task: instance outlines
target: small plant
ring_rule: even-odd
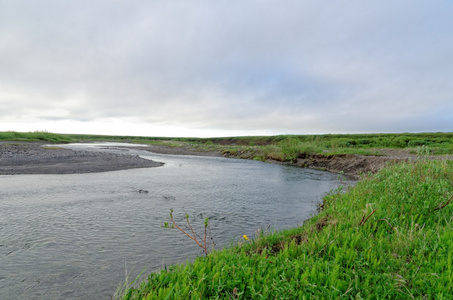
[[[171,225],[167,222],[164,223],[164,227],[167,228],[177,229],[181,231],[183,233],[189,238],[193,240],[198,246],[202,248],[207,257],[208,253],[209,244],[207,243],[208,235],[209,219],[205,217],[204,224],[204,233],[203,238],[196,234],[189,220],[189,216],[186,212],[185,220],[186,219],[188,230],[186,230],[180,227],[175,221],[173,215],[173,209],[170,209],[170,219],[172,224]],[[212,236],[208,239],[212,240]],[[190,231],[190,233],[187,232]]]
[[[417,156],[420,159],[425,159],[429,157],[431,151],[430,151],[429,147],[423,145],[419,147],[418,146],[416,150]]]

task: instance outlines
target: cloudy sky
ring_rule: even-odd
[[[62,133],[84,133],[159,136],[218,136],[329,133],[420,132],[453,131],[453,0],[383,0],[379,1],[257,0],[190,0],[0,0],[0,130],[30,131],[41,130]]]

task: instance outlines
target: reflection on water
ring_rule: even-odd
[[[185,261],[201,254],[201,250],[179,232],[162,228],[163,222],[168,220],[169,210],[173,207],[176,220],[183,222],[184,210],[191,216],[191,221],[201,229],[204,218],[209,217],[217,248],[229,245],[234,239],[245,234],[252,236],[258,227],[270,225],[277,230],[301,224],[314,213],[323,195],[340,184],[337,174],[244,160],[204,157],[159,155],[132,149],[131,153],[165,163],[164,167],[86,174],[0,176],[0,299],[109,299],[120,283],[124,282],[126,270],[132,280],[144,269],[149,272],[170,264]],[[138,193],[141,188],[150,193]]]

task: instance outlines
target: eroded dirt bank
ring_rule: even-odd
[[[409,158],[392,158],[380,156],[368,156],[344,154],[345,155],[332,155],[328,156],[320,155],[307,155],[302,158],[298,158],[296,162],[289,164],[297,166],[324,170],[336,173],[343,173],[350,176],[357,177],[362,174],[375,173],[381,169],[384,168],[387,163],[406,160]]]
[[[312,154],[304,154],[297,158],[297,160],[293,162],[285,162],[269,159],[265,161],[272,163],[277,163],[322,170],[338,173],[342,173],[346,175],[358,178],[363,174],[375,173],[386,166],[386,164],[417,159],[417,155],[410,153],[410,150],[404,149],[379,149],[380,156],[371,156],[351,154],[334,154],[330,155]],[[453,155],[444,155],[442,156],[428,156],[429,159],[448,159],[453,160]],[[228,152],[227,157],[236,157]],[[238,156],[244,158],[244,153],[240,153]]]

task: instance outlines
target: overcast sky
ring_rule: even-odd
[[[41,1],[0,0],[0,131],[10,130],[25,131],[44,130],[61,133],[85,133],[157,136],[216,136],[331,133],[402,132],[453,132],[453,0],[384,0],[378,1],[234,0],[161,0],[45,0]]]

